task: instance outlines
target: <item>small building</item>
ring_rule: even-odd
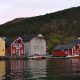
[[[69,56],[80,55],[80,39],[78,40],[79,39],[75,40],[66,45],[57,45],[52,52],[52,55],[55,56]]]
[[[53,56],[65,56],[72,55],[72,52],[74,45],[57,45],[54,49],[52,53]]]
[[[22,38],[25,44],[25,52],[26,56],[32,56],[36,54],[39,55],[43,56],[41,55],[46,55],[46,41],[43,36],[42,34],[32,34],[34,35],[29,35],[25,36]]]
[[[25,52],[25,46],[23,42],[21,37],[19,37],[16,39],[7,38],[5,39],[6,41],[6,55],[9,56],[24,56]]]
[[[0,38],[0,56],[5,56],[5,42],[3,38],[1,36]]]

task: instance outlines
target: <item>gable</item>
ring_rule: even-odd
[[[24,46],[24,44],[21,37],[19,37],[13,42],[12,42],[11,46],[16,43],[22,43]]]
[[[22,38],[24,42],[29,42],[36,37],[39,38],[44,38],[42,34],[34,34],[30,35],[27,35],[23,37]]]
[[[37,37],[44,37],[42,36],[44,35],[41,34],[37,35]]]

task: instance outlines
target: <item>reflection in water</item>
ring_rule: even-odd
[[[0,61],[0,80],[65,80],[63,79],[68,80],[79,80],[80,78],[80,59],[51,59],[47,60],[45,59],[43,60],[18,60],[4,61]]]
[[[40,78],[45,78],[46,76],[46,60],[30,60],[26,62],[26,68],[27,66],[26,71],[27,69],[26,75],[29,75],[25,78],[32,80],[40,80]]]
[[[22,60],[13,60],[11,61],[6,61],[6,67],[5,80],[7,79],[8,80],[24,80],[23,76],[24,74],[24,61]]]
[[[80,78],[80,59],[52,59],[54,60],[49,60],[47,66],[48,67],[47,70],[47,80],[49,79],[51,80],[55,79],[54,80],[56,79],[57,80],[65,80],[63,79],[68,80],[79,80]]]
[[[73,59],[71,60],[72,64],[72,69],[74,72],[78,72],[80,75],[80,59]]]
[[[5,62],[4,61],[0,61],[0,80],[2,80],[2,78],[5,73]]]

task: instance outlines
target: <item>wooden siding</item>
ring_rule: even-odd
[[[6,55],[9,56],[24,56],[25,52],[24,48],[25,50],[25,46],[21,38],[19,37],[13,42],[11,43],[13,44],[7,45],[6,46]],[[18,46],[17,47],[17,45],[18,45]]]
[[[5,56],[5,43],[4,39],[0,38],[0,56]]]

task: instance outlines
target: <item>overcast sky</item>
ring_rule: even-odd
[[[15,18],[22,17],[28,17],[40,15],[43,15],[47,13],[51,13],[59,10],[67,9],[68,8],[80,6],[80,0],[0,0],[0,24],[2,24]]]

